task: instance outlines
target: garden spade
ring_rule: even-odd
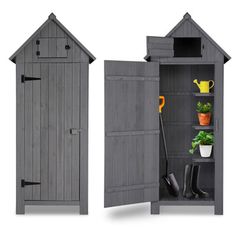
[[[170,172],[169,174],[168,163],[168,154],[166,140],[164,128],[162,116],[162,108],[164,107],[165,103],[165,97],[163,96],[159,96],[160,103],[159,106],[159,113],[161,129],[162,136],[164,147],[165,156],[166,164],[166,168],[165,175],[162,177],[166,186],[167,189],[170,195],[172,195],[176,197],[179,195],[179,186],[174,174],[175,173]]]

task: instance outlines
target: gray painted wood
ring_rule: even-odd
[[[211,56],[214,61],[218,61],[219,58],[221,62],[222,56],[225,58],[222,60],[226,62],[232,58],[213,40],[196,22],[192,19],[190,14],[186,13],[183,18],[166,36],[167,37],[202,37],[202,41],[205,46],[206,50],[202,50],[203,57],[205,57],[209,59]]]
[[[24,113],[25,115],[24,108],[24,84],[21,83],[21,75],[24,74],[24,53],[20,53],[17,58],[16,73],[16,214],[24,214],[25,210],[24,203],[24,189],[21,188],[21,181],[24,177],[24,161],[25,152],[24,125]]]
[[[65,131],[64,133],[65,127],[65,75],[65,65],[61,63],[58,63],[57,66],[57,200],[64,200],[64,156],[65,152],[64,148],[65,136]]]
[[[32,169],[33,176],[32,181],[35,182],[40,182],[40,142],[41,138],[40,129],[40,90],[41,84],[40,79],[36,81],[32,82],[32,90],[33,88],[32,94],[33,98],[32,103],[33,103],[32,112],[32,119],[33,119],[32,123],[33,127],[32,142],[33,153],[32,154],[32,160],[33,164]],[[40,200],[40,185],[33,185],[32,188],[33,193],[32,200]],[[32,73],[33,77],[40,77],[40,65],[39,63],[35,63],[33,64],[32,65]]]
[[[72,111],[73,105],[73,66],[70,62],[69,64],[65,64],[65,158],[65,177],[64,175],[65,181],[65,195],[64,199],[67,200],[71,200],[72,190],[72,136],[70,132],[72,125],[73,109]]]
[[[216,63],[215,66],[215,91],[216,97],[215,95],[214,114],[215,118],[214,125],[215,125],[214,129],[215,141],[214,147],[215,169],[215,214],[220,215],[224,214],[223,213],[223,162],[224,158],[223,153],[223,102],[223,95],[224,97],[223,90],[224,86],[223,79],[223,64],[221,63]]]
[[[66,51],[65,47],[67,44],[67,38],[57,38],[56,44],[57,52],[56,57],[67,57],[67,49]]]
[[[95,59],[91,53],[57,20],[54,15],[50,15],[49,20],[41,27],[38,30],[10,59],[17,64],[17,146],[17,167],[16,210],[17,214],[24,214],[24,205],[78,205],[80,202],[80,214],[88,214],[88,65]],[[21,83],[21,75],[33,77],[40,77],[41,80],[26,81],[25,83]],[[40,182],[40,185],[29,185],[22,188],[21,183],[22,178],[27,181]],[[67,44],[70,46],[69,50],[64,49]],[[40,56],[36,55],[36,51],[40,51]],[[41,41],[39,45],[35,42],[37,40]]]
[[[73,206],[77,206],[81,203],[78,201],[74,201],[76,200],[72,201],[71,200],[69,201],[64,201],[66,200],[60,201],[53,201],[49,200],[45,200],[43,201],[25,201],[25,205],[36,205],[51,206],[58,206],[56,205],[68,206],[72,205]]]
[[[189,154],[189,149],[191,145],[191,139],[199,132],[192,128],[192,124],[198,124],[198,120],[196,110],[196,104],[199,100],[204,102],[208,101],[213,104],[214,101],[212,97],[197,97],[193,96],[192,91],[197,91],[199,90],[195,84],[193,84],[193,80],[196,78],[203,80],[214,79],[214,65],[160,65],[160,94],[165,96],[166,99],[166,103],[162,113],[164,124],[169,157],[170,157],[169,165],[170,171],[173,171],[181,189],[183,186],[183,169],[186,164],[192,164],[192,155]],[[200,186],[204,188],[214,189],[214,167],[213,163],[206,163],[201,167],[200,182]],[[164,175],[165,171],[165,165],[163,143],[160,139],[160,177]],[[166,190],[164,184],[161,180],[160,185],[160,193]],[[196,156],[200,156],[198,152]],[[181,139],[179,135],[179,134],[181,134]]]
[[[72,167],[71,172],[72,178],[71,187],[73,191],[72,192],[71,196],[72,200],[79,200],[79,194],[80,188],[79,190],[80,182],[80,145],[81,133],[78,135],[72,135]],[[72,66],[73,74],[72,72],[73,78],[73,84],[72,89],[73,99],[73,103],[72,128],[80,129],[78,128],[82,127],[80,125],[80,94],[81,96],[80,90],[81,92],[80,85],[81,78],[80,69],[80,64],[78,63],[73,63]]]
[[[82,131],[81,133],[80,140],[80,199],[80,214],[88,214],[88,83],[88,63],[81,63],[80,66],[80,95],[80,119],[81,117],[80,123]]]
[[[159,131],[159,117],[157,112],[159,93],[159,63],[127,62],[105,61],[105,130],[106,134],[105,141],[105,207],[135,203],[139,202],[154,201],[158,201],[158,179]],[[127,79],[110,79],[110,78],[124,77]],[[149,77],[158,78],[150,80]]]
[[[49,148],[48,173],[49,195],[49,200],[57,200],[57,160],[58,156],[57,147],[57,95],[58,91],[57,84],[57,66],[55,63],[51,63],[50,65],[49,63],[49,85],[48,83],[49,89],[49,128],[48,126]]]
[[[33,107],[32,82],[33,81],[27,81],[27,83],[25,83],[25,125],[25,132],[24,136],[25,140],[25,171],[24,169],[25,175],[24,173],[26,182],[27,181],[31,181],[33,178],[32,166],[33,166],[32,156],[33,156],[32,142],[33,126],[32,122],[33,120],[32,116],[33,112],[32,111]],[[25,200],[32,200],[32,186],[27,186],[27,188],[25,188]],[[32,75],[32,64],[26,62],[25,67],[25,75],[31,77]]]
[[[48,200],[49,196],[48,172],[49,162],[49,137],[48,133],[49,121],[49,72],[49,64],[45,63],[41,63],[41,92],[40,96],[41,104],[40,103],[41,108],[40,115],[41,126],[40,132],[41,136],[40,145],[40,153],[41,161],[40,165],[41,181],[41,200]]]

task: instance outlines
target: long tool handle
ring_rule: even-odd
[[[160,96],[159,98],[161,101],[161,102],[159,106],[159,114],[161,129],[162,136],[164,147],[165,156],[166,162],[166,177],[168,174],[168,154],[166,140],[164,128],[162,116],[162,108],[164,107],[165,103],[165,98],[164,96]]]

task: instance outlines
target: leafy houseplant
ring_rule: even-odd
[[[205,126],[209,125],[210,124],[212,108],[212,104],[208,102],[209,103],[205,103],[199,102],[197,103],[197,107],[196,111],[198,112],[198,117],[200,125]]]
[[[214,136],[212,132],[200,131],[199,132],[192,141],[192,147],[189,151],[192,155],[196,150],[198,146],[199,146],[201,157],[210,157],[212,150],[212,146],[214,143]]]

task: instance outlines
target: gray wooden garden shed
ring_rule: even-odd
[[[16,214],[24,214],[25,209],[25,205],[80,205],[80,214],[88,214],[88,78],[89,64],[93,62],[95,58],[58,20],[54,14],[52,13],[41,27],[10,57],[10,60],[16,64]]]
[[[151,202],[151,210],[152,214],[158,214],[160,206],[165,205],[210,205],[215,207],[215,214],[223,214],[223,90],[224,76],[223,71],[224,65],[231,57],[186,13],[181,21],[164,37],[147,37],[147,54],[144,59],[148,62],[105,61],[105,207],[145,202]],[[159,103],[159,95],[164,95],[167,103],[163,109],[163,117],[169,155],[169,168],[174,172],[181,190],[183,185],[184,168],[186,164],[193,164],[202,166],[199,181],[200,186],[208,192],[209,196],[203,199],[186,199],[180,194],[177,198],[169,195],[162,181],[165,169],[165,163],[163,145],[160,135],[158,107]],[[200,158],[199,152],[192,156],[189,152],[192,139],[201,129],[214,131],[215,138],[212,158]],[[196,112],[196,104],[198,100],[206,102],[210,101],[213,105],[213,116],[210,126],[199,127]],[[214,80],[215,85],[211,93],[200,93],[193,81],[194,79],[205,80]]]

